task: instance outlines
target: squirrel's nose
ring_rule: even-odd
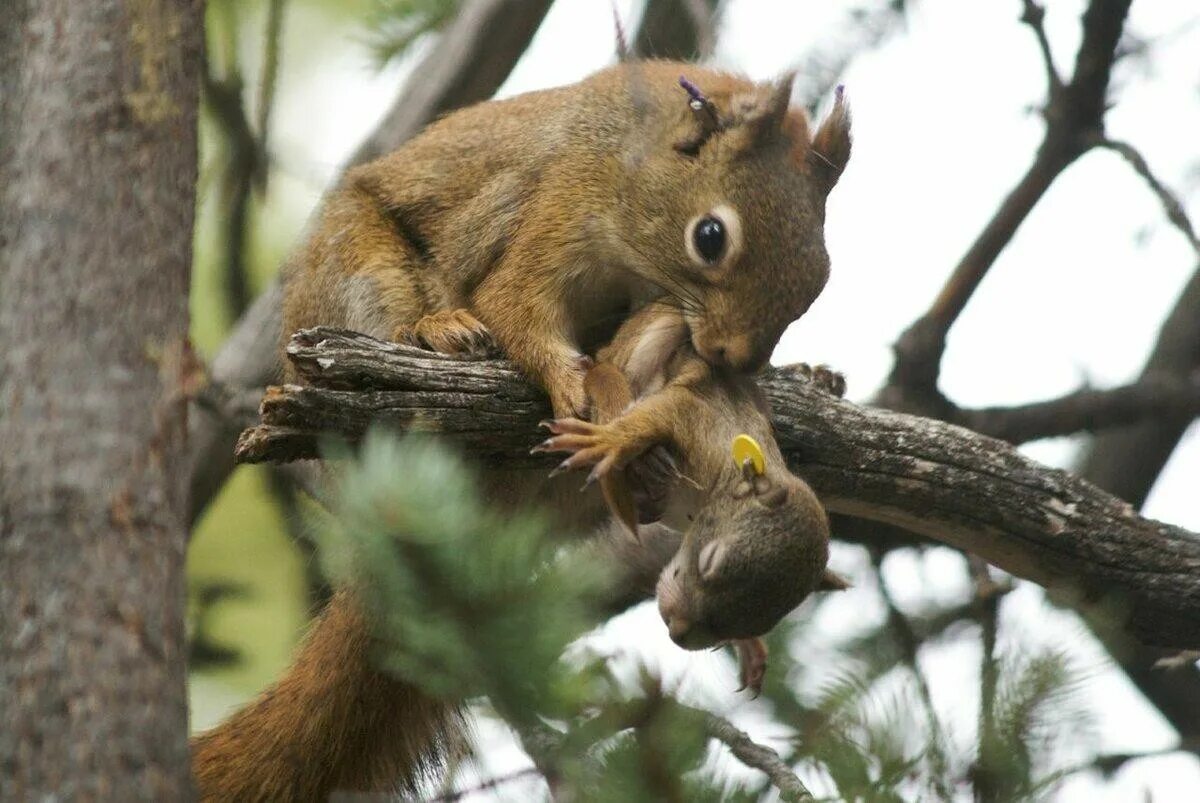
[[[695,344],[696,350],[705,361],[714,366],[741,371],[745,371],[754,367],[759,360],[751,337],[744,334],[717,338],[697,338]]]
[[[669,635],[673,642],[681,645],[691,629],[692,623],[687,619],[681,616],[671,616],[667,622]]]

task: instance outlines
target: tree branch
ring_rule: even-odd
[[[1128,505],[1071,474],[1040,466],[1007,444],[943,422],[862,407],[826,395],[789,369],[774,369],[759,381],[773,408],[776,434],[792,468],[814,486],[829,510],[900,527],[978,555],[1005,570],[1066,595],[1146,643],[1182,649],[1200,646],[1200,538],[1184,529],[1139,517]],[[507,362],[440,355],[337,330],[315,329],[296,334],[287,353],[309,385],[270,388],[261,408],[262,424],[244,432],[238,446],[238,458],[246,462],[314,458],[321,438],[335,436],[354,441],[374,422],[399,428],[439,432],[482,461],[514,467],[551,466],[546,457],[527,453],[548,407],[544,397]]]
[[[1164,416],[1172,418],[1193,418],[1200,414],[1200,371],[1188,379],[1167,375],[1151,375],[1130,384],[1106,390],[1082,389],[1057,399],[1019,406],[957,410],[949,416],[950,421],[973,430],[1014,444],[1086,431],[1090,432],[1147,421]]]
[[[734,756],[747,766],[758,769],[767,775],[771,782],[779,791],[782,800],[803,803],[816,800],[812,794],[775,750],[755,742],[744,732],[723,718],[709,712],[693,709],[702,719],[708,736],[726,745]]]
[[[1023,9],[1020,19],[1031,28],[1035,36],[1047,74],[1047,87],[1051,96],[1062,90],[1063,86],[1062,80],[1055,65],[1049,42],[1044,27],[1045,9],[1034,0],[1023,0]]]
[[[1100,136],[1094,140],[1094,146],[1110,150],[1121,156],[1146,183],[1159,200],[1164,212],[1171,224],[1183,234],[1196,254],[1200,258],[1200,240],[1180,200],[1153,172],[1140,152],[1129,143]]]
[[[1034,161],[965,254],[926,313],[903,333],[895,345],[896,363],[879,400],[889,408],[940,415],[946,405],[936,386],[947,334],[1005,246],[1054,180],[1090,146],[1094,137],[1103,132],[1106,94],[1117,45],[1131,0],[1092,0],[1082,18],[1083,36],[1071,81],[1056,92],[1052,84],[1045,110],[1046,130]]]

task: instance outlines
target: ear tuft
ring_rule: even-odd
[[[848,161],[851,151],[851,116],[848,104],[845,99],[843,86],[839,85],[835,92],[835,100],[833,108],[820,126],[807,152],[806,159],[808,168],[818,183],[823,195],[827,195],[837,183]]]
[[[829,569],[825,569],[821,577],[817,587],[817,591],[842,591],[851,588],[852,584],[845,578]]]
[[[795,77],[795,72],[788,72],[773,83],[762,85],[755,94],[752,107],[745,110],[745,122],[752,133],[751,141],[758,144],[767,142],[778,136],[784,130],[784,123],[788,114]]]

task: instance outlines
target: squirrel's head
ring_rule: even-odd
[[[686,649],[704,649],[728,640],[752,638],[765,634],[813,591],[846,588],[846,582],[827,569],[829,529],[825,511],[807,484],[784,469],[769,472],[744,460],[741,478],[730,492],[715,493],[695,517],[678,552],[659,577],[657,588],[658,607],[673,641]]]
[[[683,78],[678,108],[654,157],[641,161],[636,176],[641,186],[630,191],[628,208],[642,260],[639,272],[682,308],[697,352],[711,364],[746,372],[764,366],[785,328],[805,312],[823,289],[830,271],[823,233],[826,198],[841,174],[850,154],[850,115],[839,87],[834,108],[812,136],[803,111],[789,108],[792,76],[771,84],[755,84],[719,73],[698,72],[697,85]]]

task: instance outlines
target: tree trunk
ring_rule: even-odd
[[[195,185],[198,78],[202,55],[202,3],[198,0],[4,0],[0,5],[0,339],[8,346],[0,357],[0,709],[0,799],[178,800],[189,797],[183,608],[183,457],[188,379],[187,309]]]

